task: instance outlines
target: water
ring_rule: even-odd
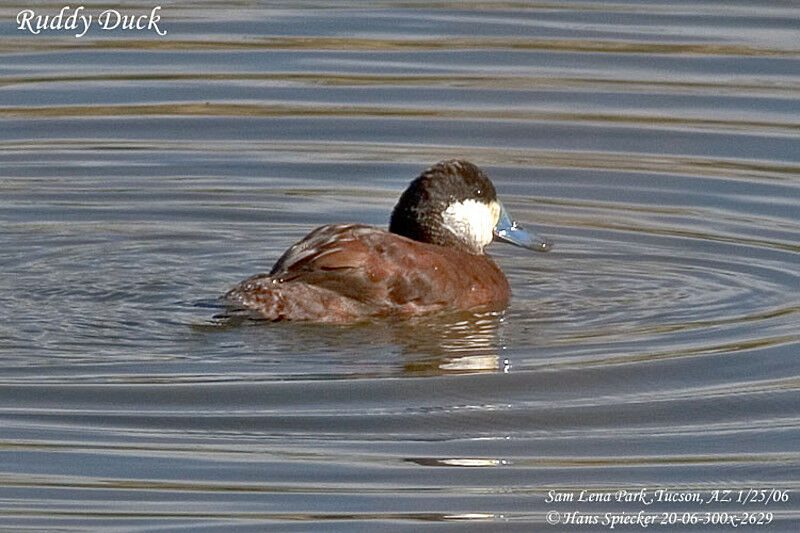
[[[12,23],[21,3],[0,6],[0,410],[0,528],[7,530],[376,530],[607,530],[607,524],[546,525],[546,513],[639,513],[667,515],[657,531],[732,531],[733,525],[676,522],[709,513],[772,513],[769,524],[743,524],[738,530],[795,531],[800,517],[800,144],[800,48],[794,2],[438,3],[352,1],[330,3],[198,2],[162,6],[162,38],[148,31],[26,34]],[[487,169],[510,213],[557,244],[548,255],[497,244],[489,248],[512,284],[513,301],[506,314],[343,327],[219,322],[217,297],[248,275],[268,270],[283,250],[319,224],[348,221],[384,226],[400,192],[425,166],[451,157],[464,157]],[[554,498],[659,489],[699,495],[707,502],[568,502]],[[151,4],[117,2],[120,11],[150,12]],[[86,11],[96,14],[109,5],[85,1]],[[773,489],[760,504],[749,489]],[[727,491],[746,502],[711,500]]]

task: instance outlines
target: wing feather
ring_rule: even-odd
[[[398,312],[412,314],[449,308],[464,309],[482,305],[494,299],[497,286],[508,288],[505,278],[488,256],[479,256],[416,241],[369,226],[336,224],[318,228],[288,250],[276,263],[268,277],[257,280],[267,290],[280,293],[283,302],[294,301],[293,292],[300,304],[304,294],[310,289],[324,291],[316,294],[335,295],[345,305],[362,305],[376,313]]]

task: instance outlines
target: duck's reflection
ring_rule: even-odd
[[[449,373],[465,373],[507,371],[509,366],[500,356],[501,349],[500,330],[503,320],[503,313],[489,312],[478,314],[462,314],[458,316],[437,317],[394,325],[394,343],[403,347],[405,355],[410,358],[403,365],[404,373],[408,375],[433,375]]]
[[[217,315],[212,327],[225,329],[252,326],[262,335],[245,335],[253,351],[263,353],[281,351],[340,354],[343,359],[350,359],[368,351],[374,353],[376,349],[392,355],[402,375],[413,376],[508,371],[509,365],[500,355],[502,348],[501,332],[504,320],[504,312],[484,312],[425,316],[404,320],[392,319],[378,320],[347,326],[338,326],[292,323],[275,323],[229,314]]]

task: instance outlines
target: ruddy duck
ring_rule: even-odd
[[[347,323],[380,316],[410,316],[443,311],[488,311],[505,309],[510,297],[510,287],[503,273],[483,249],[495,239],[538,251],[548,251],[552,244],[517,226],[497,198],[495,188],[484,172],[472,163],[458,160],[438,162],[414,180],[401,196],[391,215],[389,231],[358,224],[334,224],[318,228],[285,252],[268,273],[247,278],[224,296],[230,306],[241,307],[269,320],[296,320],[318,322]]]

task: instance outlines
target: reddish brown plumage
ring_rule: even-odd
[[[506,278],[491,258],[437,245],[415,241],[399,235],[365,225],[337,224],[318,228],[287,251],[277,262],[270,273],[250,277],[226,294],[226,298],[271,320],[299,320],[344,323],[377,316],[394,315],[408,316],[441,311],[480,310],[499,310],[505,308],[510,297],[510,289]]]

